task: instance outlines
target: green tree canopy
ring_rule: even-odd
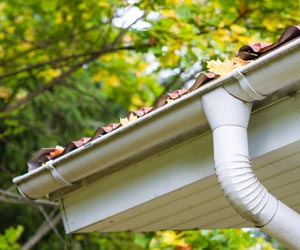
[[[26,162],[39,148],[64,144],[69,141],[85,136],[91,136],[97,127],[113,122],[128,111],[145,106],[151,106],[161,94],[184,86],[194,79],[199,72],[206,69],[205,61],[218,58],[232,57],[240,46],[256,41],[273,42],[286,26],[300,23],[300,7],[298,1],[282,1],[218,0],[214,1],[198,0],[160,0],[156,1],[122,0],[101,1],[91,0],[27,1],[5,0],[0,3],[0,135],[1,199],[3,204],[0,208],[1,213],[6,215],[1,221],[1,231],[10,226],[23,225],[24,229],[21,239],[22,243],[28,242],[32,236],[37,234],[37,229],[44,230],[44,236],[52,229],[53,234],[48,234],[39,246],[50,245],[42,249],[60,249],[59,244],[67,240],[62,236],[62,228],[56,229],[43,222],[51,220],[59,221],[56,204],[39,202],[31,203],[22,199],[16,192],[11,183],[13,177],[26,172]]]

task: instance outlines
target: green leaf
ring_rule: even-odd
[[[46,12],[50,12],[55,10],[57,5],[56,1],[47,0],[43,0],[42,2],[41,0],[41,5],[43,10]]]

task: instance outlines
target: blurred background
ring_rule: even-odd
[[[276,242],[258,230],[229,229],[225,230],[200,230],[176,232],[172,231],[144,233],[121,232],[117,233],[98,233],[66,235],[62,225],[58,205],[45,199],[31,202],[22,198],[12,183],[12,178],[27,172],[26,162],[41,148],[46,147],[65,146],[68,142],[86,136],[91,136],[97,128],[119,120],[126,115],[128,111],[147,106],[152,106],[161,94],[177,89],[188,88],[200,72],[206,70],[206,61],[219,58],[234,57],[239,48],[243,45],[256,42],[274,42],[288,25],[300,24],[300,1],[282,1],[218,0],[214,1],[196,0],[159,0],[155,1],[117,0],[104,1],[100,0],[49,0],[35,1],[2,0],[0,4],[0,184],[0,250],[35,249],[49,250],[64,249],[109,249],[170,249],[181,250],[206,249],[285,249]]]

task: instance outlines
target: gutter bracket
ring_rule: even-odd
[[[51,175],[57,182],[68,186],[72,186],[73,184],[62,177],[55,167],[54,168],[53,161],[54,160],[51,160],[47,161],[44,167],[46,167],[44,168],[50,171]]]
[[[237,80],[238,80],[240,86],[245,92],[246,93],[254,100],[262,100],[266,98],[268,96],[263,95],[258,92],[253,88],[248,80],[245,75],[241,72],[240,71],[238,67],[237,69],[232,72],[232,76]]]

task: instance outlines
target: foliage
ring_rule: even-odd
[[[11,227],[10,227],[5,230],[4,234],[0,234],[0,250],[16,250],[20,249],[20,245],[17,242],[19,239],[24,229],[23,226],[20,225],[15,228]]]
[[[5,0],[0,3],[0,148],[1,189],[0,198],[4,205],[0,207],[0,213],[7,215],[1,221],[0,228],[3,230],[11,225],[22,224],[25,228],[20,242],[36,245],[36,249],[62,249],[57,244],[64,244],[70,248],[101,249],[124,249],[121,244],[117,245],[118,240],[125,242],[140,241],[139,237],[151,237],[152,244],[163,236],[159,232],[152,234],[130,234],[102,235],[98,243],[95,234],[85,235],[83,240],[78,240],[76,236],[62,236],[63,230],[60,225],[56,230],[43,221],[55,218],[56,211],[51,204],[33,204],[23,200],[11,184],[11,178],[26,172],[26,162],[38,148],[65,144],[84,136],[91,136],[97,127],[116,121],[118,117],[123,117],[128,110],[152,105],[161,94],[184,86],[192,81],[200,71],[206,69],[206,61],[233,57],[240,46],[255,41],[273,42],[286,26],[300,23],[300,9],[298,1],[283,1],[217,0],[213,1],[201,0],[161,0],[157,1],[121,0],[102,1],[90,0],[28,1]],[[190,231],[182,235],[186,244],[196,244]],[[32,236],[43,235],[37,231],[41,227],[45,232],[42,240],[31,243]],[[228,236],[230,231],[221,233]],[[109,242],[114,242],[114,246],[109,246]]]
[[[274,249],[270,243],[264,241],[263,236],[259,235],[254,235],[252,231],[244,231],[240,229],[224,229],[222,230],[201,230],[179,231],[161,231],[145,233],[113,233],[109,234],[101,233],[102,234],[95,233],[87,235],[80,234],[75,236],[75,239],[80,242],[84,249],[89,249],[98,245],[99,249],[104,250],[126,249],[135,250],[184,250],[217,250],[221,249],[236,250],[241,250],[245,249],[252,250],[258,249],[263,250],[270,250]]]
[[[150,249],[157,250],[162,249],[189,250],[193,249],[197,250],[212,249],[229,249],[233,250],[248,249],[260,249],[269,250],[274,249],[271,244],[266,242],[260,237],[254,237],[251,231],[244,231],[240,229],[224,229],[222,230],[197,230],[177,232],[173,231],[167,231],[157,232],[153,235],[154,234],[137,234],[135,242],[146,249]]]

